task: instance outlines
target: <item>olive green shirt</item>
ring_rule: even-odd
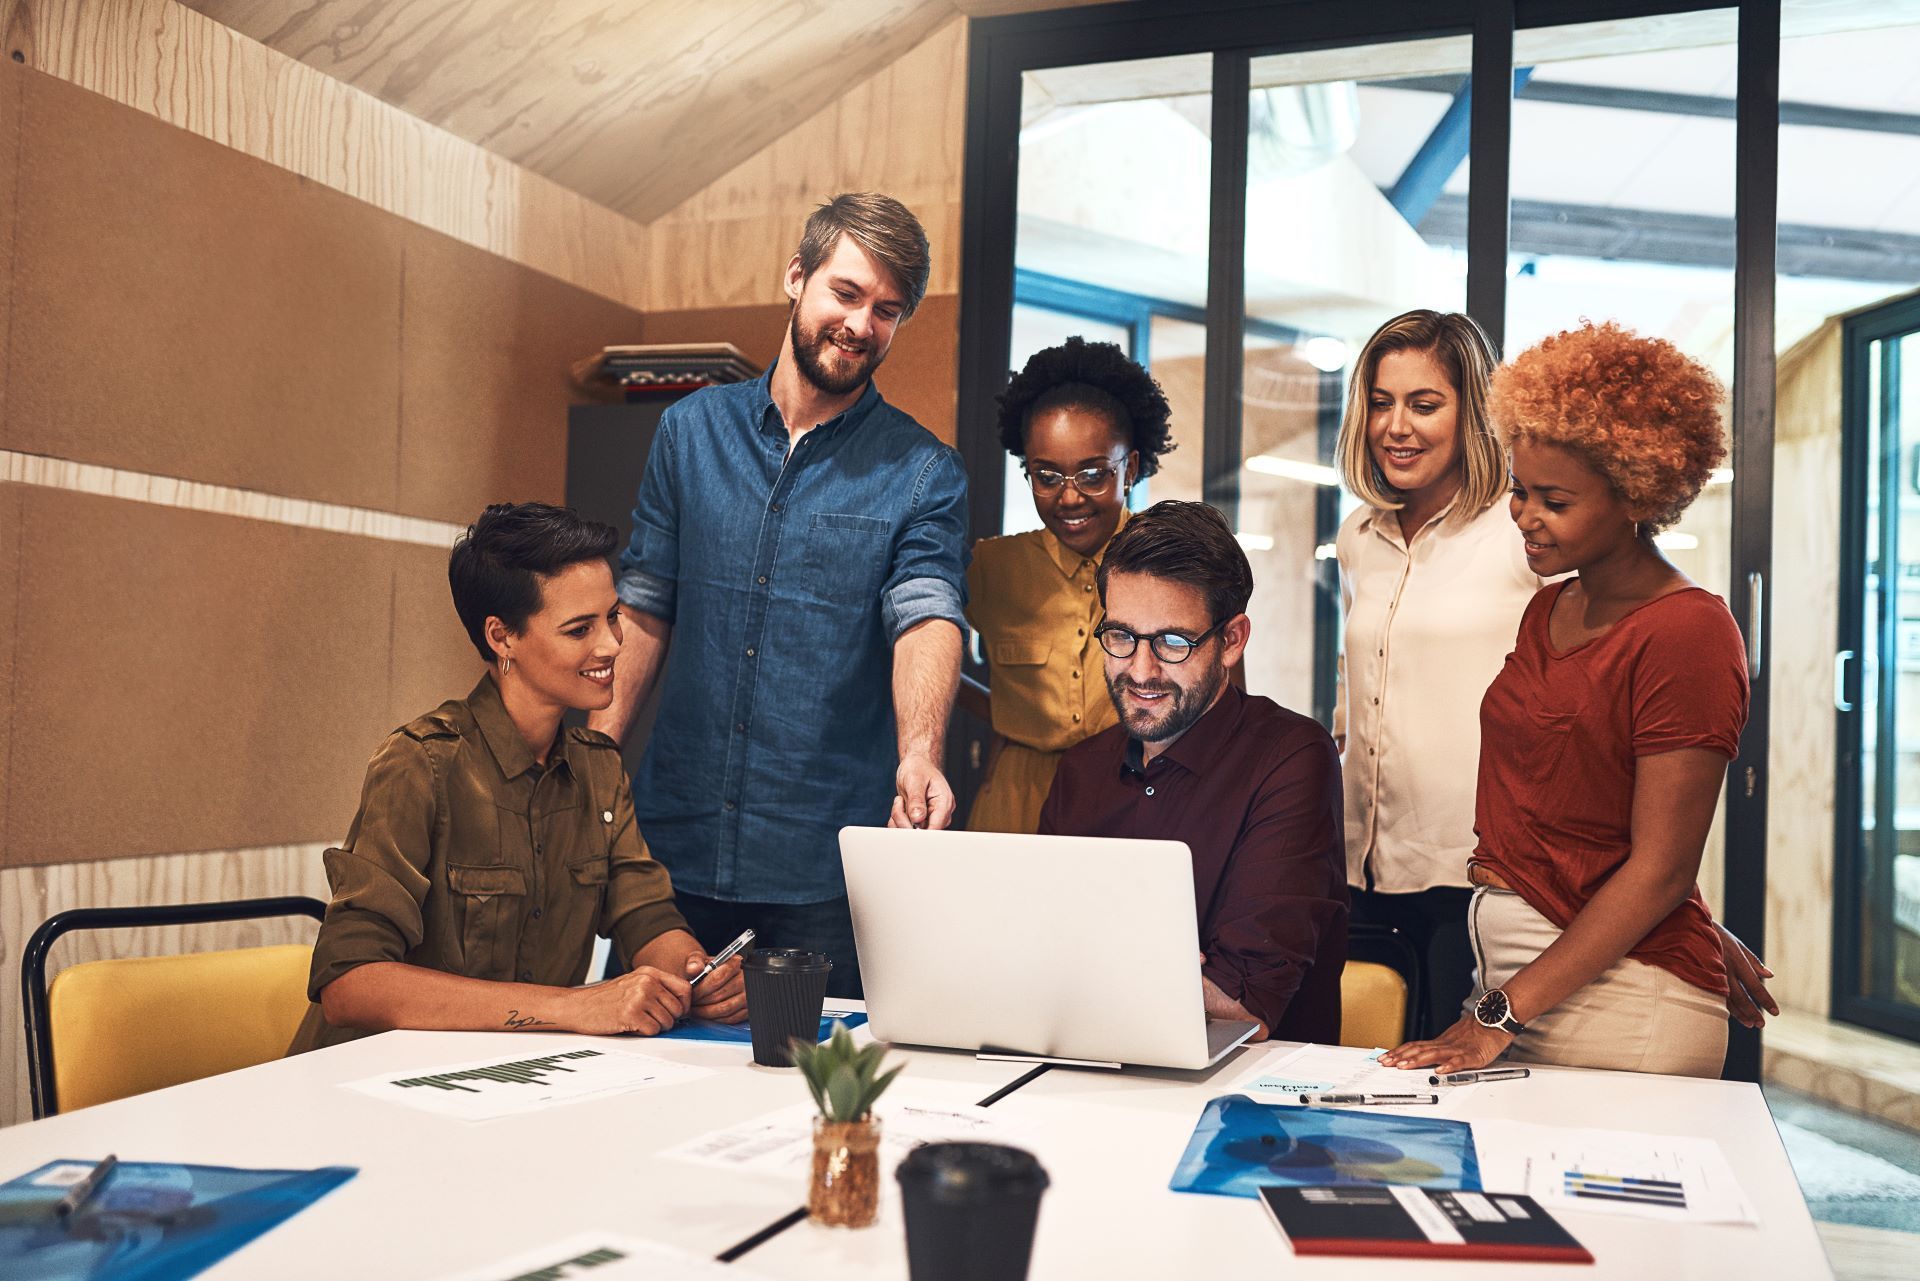
[[[586,976],[596,934],[609,935],[627,959],[663,932],[686,927],[674,904],[668,871],[651,857],[636,826],[628,781],[616,743],[596,730],[566,729],[542,766],[510,718],[490,674],[463,700],[452,700],[389,735],[370,763],[358,812],[343,845],[324,854],[332,896],[316,943],[308,988],[312,1005],[288,1052],[295,1053],[352,1039],[364,1033],[327,1024],[317,1000],[324,986],[361,964],[394,961],[479,979],[576,987]]]

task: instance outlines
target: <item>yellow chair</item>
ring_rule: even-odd
[[[1398,972],[1387,965],[1369,961],[1349,960],[1341,973],[1342,1011],[1340,1045],[1363,1048],[1390,1048],[1403,1042],[1407,1021],[1408,985]]]
[[[53,940],[72,930],[176,925],[291,915],[324,916],[324,904],[310,898],[294,897],[220,903],[120,909],[79,909],[51,917],[29,941],[22,976],[34,1113],[36,1119],[281,1058],[307,1009],[306,986],[313,948],[306,943],[165,956],[102,960],[68,966],[47,987],[44,966]]]
[[[1392,1047],[1414,1037],[1424,995],[1424,975],[1421,955],[1403,932],[1385,925],[1355,924],[1349,928],[1349,955],[1341,977],[1342,1008],[1341,1045],[1364,1048]]]

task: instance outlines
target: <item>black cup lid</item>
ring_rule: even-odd
[[[830,958],[824,954],[796,949],[773,948],[754,950],[743,959],[744,968],[760,971],[785,973],[814,973],[832,969]]]
[[[1038,1194],[1049,1185],[1049,1175],[1030,1152],[1006,1145],[970,1142],[929,1143],[913,1150],[900,1165],[895,1176],[903,1186],[943,1203],[970,1203],[1007,1195]]]

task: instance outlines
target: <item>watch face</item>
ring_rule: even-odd
[[[1476,1018],[1483,1026],[1496,1027],[1508,1018],[1510,1011],[1509,1001],[1505,993],[1497,989],[1485,993],[1477,1005],[1475,1010]]]

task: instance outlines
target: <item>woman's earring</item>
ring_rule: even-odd
[[[508,656],[502,655],[499,660],[499,666],[500,674],[504,677],[511,671],[512,665],[512,659]]]

